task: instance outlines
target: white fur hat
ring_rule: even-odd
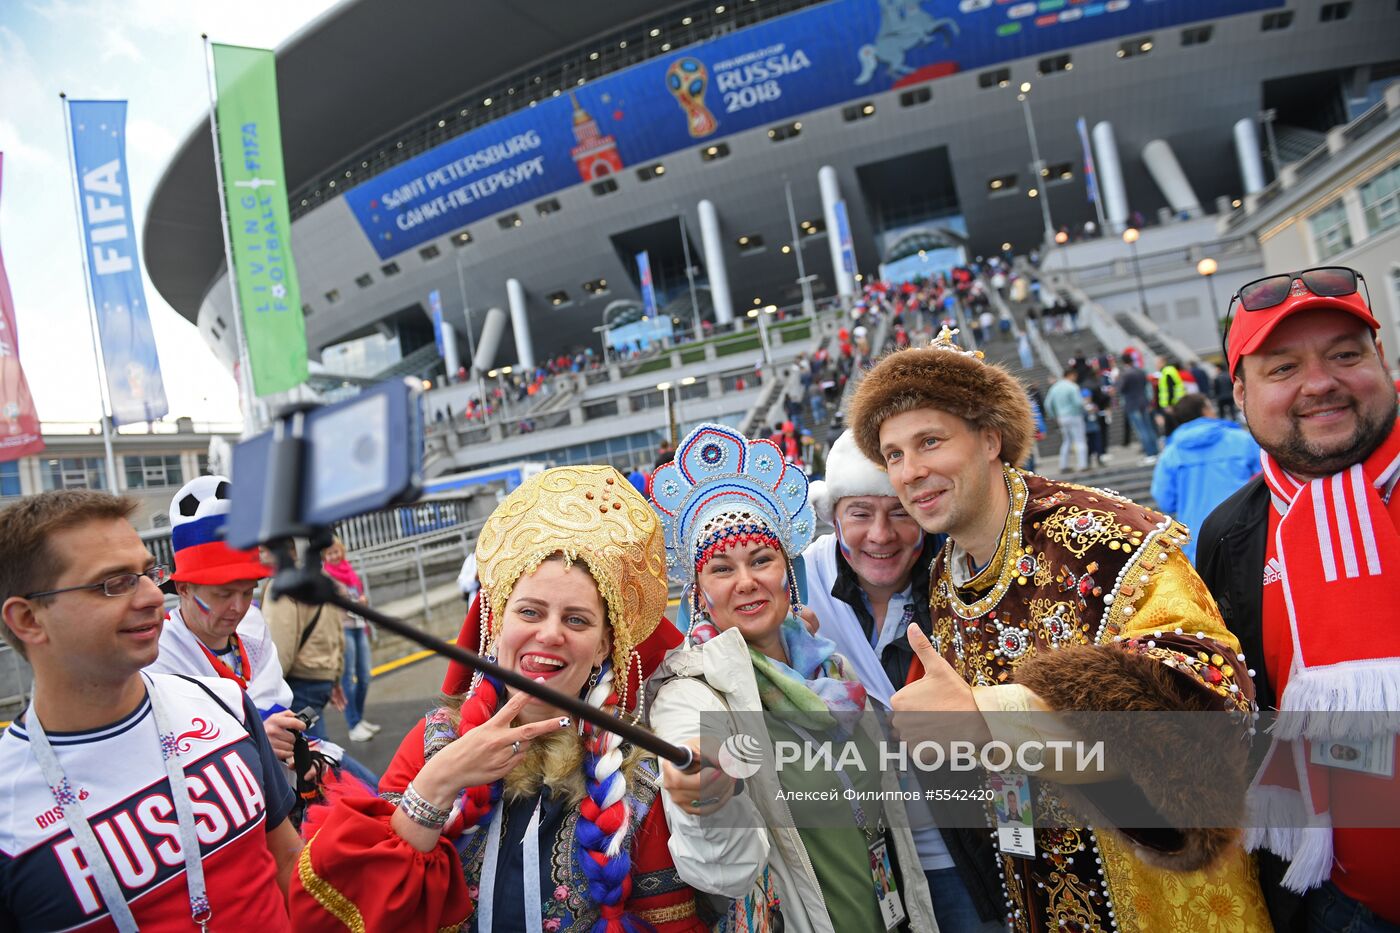
[[[851,432],[847,429],[833,444],[827,456],[825,480],[812,483],[809,493],[809,498],[817,516],[824,522],[832,522],[835,505],[842,498],[854,496],[871,496],[892,497],[896,496],[887,473],[864,455],[857,446]]]

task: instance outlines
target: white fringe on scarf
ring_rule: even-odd
[[[1280,711],[1272,732],[1281,739],[1364,740],[1400,732],[1400,658],[1381,658],[1346,662],[1294,671],[1290,676],[1280,703]]]

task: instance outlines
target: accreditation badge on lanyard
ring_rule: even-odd
[[[1036,854],[1034,835],[1030,776],[1009,772],[991,774],[989,783],[994,795],[994,807],[996,812],[998,847],[1002,853],[1027,858],[1034,858]]]
[[[880,833],[868,842],[868,850],[878,906],[886,929],[891,930],[898,926],[906,917],[889,854],[887,842],[884,834]]]
[[[877,905],[886,930],[894,929],[907,918],[898,888],[898,884],[889,853],[882,811],[880,818],[872,828],[860,800],[860,796],[844,769],[838,768],[836,772],[845,789],[843,796],[849,804],[856,824],[866,839],[874,892],[877,899]],[[790,727],[810,744],[817,745],[818,741],[806,729],[789,722]]]

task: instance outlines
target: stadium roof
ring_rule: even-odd
[[[410,5],[381,0],[350,0],[328,12],[277,50],[277,69],[285,166],[289,190],[296,190],[351,155],[399,129],[415,125],[424,115],[463,93],[638,19],[654,19],[669,6],[689,6],[681,3],[613,0],[600,4],[563,0],[531,0],[528,4],[504,0],[420,0]],[[142,248],[151,280],[166,301],[192,322],[225,260],[211,141],[207,122],[194,126],[158,183],[147,212]]]

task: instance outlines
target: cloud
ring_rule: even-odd
[[[150,158],[154,161],[167,160],[172,157],[180,141],[180,137],[166,125],[144,117],[128,119],[126,136],[130,158],[138,155]]]
[[[5,119],[0,119],[0,153],[4,153],[6,174],[25,168],[32,170],[36,174],[57,171],[66,171],[66,165],[48,149],[25,140],[16,125]]]
[[[0,203],[0,233],[19,318],[22,358],[42,417],[47,420],[95,420],[100,412],[74,211],[65,132],[57,95],[63,89],[77,98],[128,98],[127,152],[135,222],[140,231],[146,204],[179,144],[208,111],[204,55],[199,37],[201,31],[220,41],[275,47],[335,4],[329,0],[243,0],[238,4],[169,0],[0,0],[0,81],[5,105],[0,120],[0,149],[6,153],[4,198]],[[237,419],[237,396],[230,373],[217,361],[194,326],[170,309],[148,283],[146,289],[172,414],[217,421]]]
[[[115,61],[124,60],[139,64],[145,62],[145,57],[134,41],[119,29],[113,29],[107,35],[100,58],[102,63],[107,64]]]

